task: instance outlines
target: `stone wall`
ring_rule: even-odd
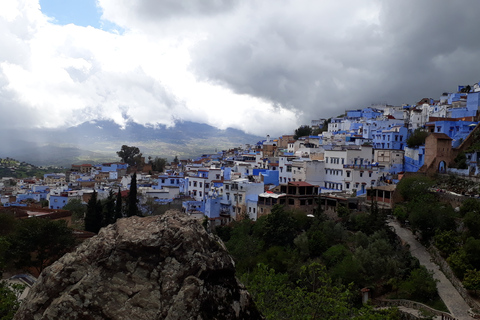
[[[464,299],[472,310],[476,310],[475,313],[478,313],[478,310],[480,310],[480,304],[470,297],[468,291],[464,288],[462,283],[455,275],[446,261],[441,255],[438,249],[431,245],[428,249],[435,263],[439,266],[441,270]],[[480,319],[480,314],[475,314],[474,317]]]
[[[423,311],[439,316],[446,320],[456,320],[453,316],[447,313],[439,311],[421,303],[414,301],[402,299],[377,299],[373,301],[375,305],[383,307],[403,307],[416,310]],[[410,313],[400,310],[402,313],[402,319],[423,319],[423,317],[418,317]]]

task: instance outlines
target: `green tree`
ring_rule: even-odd
[[[116,152],[119,157],[120,157],[123,162],[128,164],[130,166],[136,166],[140,164],[141,162],[142,153],[140,153],[140,151],[138,147],[132,146],[122,145],[121,150]]]
[[[75,224],[79,221],[84,222],[86,210],[86,205],[82,203],[82,200],[78,199],[70,199],[67,204],[62,208],[65,210],[69,210],[72,214],[72,219]]]
[[[413,300],[425,302],[432,300],[437,296],[437,289],[436,284],[438,281],[433,278],[433,271],[428,271],[424,266],[420,266],[419,268],[412,270],[409,277],[400,285],[400,289],[406,294]]]
[[[13,212],[0,212],[0,237],[5,236],[11,233],[15,228],[16,224],[16,220]]]
[[[155,159],[149,161],[149,164],[152,165],[152,170],[155,171],[159,172],[163,172],[165,167],[167,164],[167,159],[158,157],[155,157]]]
[[[438,230],[437,231],[434,238],[434,243],[437,248],[447,257],[454,253],[458,248],[461,242],[459,237],[455,230],[446,230],[442,231]]]
[[[461,207],[460,205],[460,210],[459,212],[461,217],[464,217],[467,213],[472,212],[476,214],[480,214],[480,201],[474,198],[468,198],[463,201]]]
[[[465,274],[468,269],[474,269],[474,267],[469,263],[466,252],[463,247],[457,251],[450,255],[447,259],[447,261],[452,270],[459,279],[463,279]]]
[[[290,213],[285,210],[283,206],[276,204],[272,209],[270,214],[266,217],[264,226],[263,227],[263,233],[262,237],[267,247],[274,246],[289,246],[293,244],[293,241],[296,236],[294,226],[295,221]]]
[[[409,201],[420,198],[429,193],[429,189],[433,184],[433,180],[425,176],[410,176],[406,177],[403,177],[400,181],[397,186],[397,192],[398,190],[405,201]]]
[[[137,182],[136,173],[133,173],[131,177],[130,187],[128,196],[127,211],[127,216],[129,217],[137,215],[139,215],[138,203],[137,194]]]
[[[85,230],[91,232],[98,233],[102,226],[103,216],[102,211],[103,211],[101,203],[97,198],[97,193],[95,189],[92,195],[87,204],[86,212],[85,217]]]
[[[21,286],[17,285],[9,286],[6,281],[0,280],[0,320],[9,320],[13,318],[20,305],[20,300],[19,302],[17,298],[20,294],[23,289]]]
[[[7,258],[14,262],[15,267],[23,269],[33,267],[40,273],[44,268],[52,263],[74,247],[75,243],[75,239],[72,231],[63,220],[55,221],[39,218],[20,219],[16,231],[7,238],[10,244],[7,253]]]
[[[102,217],[103,216],[102,226],[107,226],[111,224],[115,223],[115,195],[112,189],[110,189],[108,197],[104,200],[102,205],[103,211]]]
[[[418,128],[414,130],[414,132],[407,138],[406,142],[408,147],[411,148],[415,148],[417,147],[425,144],[426,137],[427,137],[429,133],[425,131],[425,130],[421,128]]]
[[[263,264],[259,264],[255,271],[248,277],[244,276],[242,279],[253,298],[257,307],[267,319],[311,320],[316,319],[363,319],[375,320],[386,319],[390,320],[399,319],[398,313],[391,310],[378,313],[368,306],[358,309],[352,304],[352,294],[349,288],[333,285],[324,267],[317,263],[312,263],[301,268],[300,277],[297,283],[291,283],[287,274],[279,273]]]
[[[312,133],[312,129],[311,127],[306,125],[303,125],[296,129],[295,128],[294,139],[296,140],[301,137],[306,136],[310,136]]]
[[[115,205],[115,221],[123,217],[124,216],[123,212],[123,208],[122,197],[120,187],[119,190],[118,189]]]
[[[475,294],[477,294],[477,290],[479,290],[480,288],[480,271],[477,271],[477,269],[472,269],[474,270],[467,270],[464,277],[463,284],[467,290],[475,290]]]

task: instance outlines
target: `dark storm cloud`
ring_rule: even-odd
[[[336,16],[321,6],[307,7],[308,2],[296,2],[296,5],[306,5],[302,14],[288,12],[295,4],[289,3],[283,10],[276,8],[274,14],[262,13],[263,19],[257,19],[260,13],[251,11],[252,21],[237,19],[213,31],[208,40],[199,43],[193,52],[192,70],[201,78],[228,86],[237,93],[244,93],[271,100],[285,107],[303,111],[307,117],[334,116],[345,109],[363,107],[376,103],[402,104],[415,102],[425,96],[437,98],[445,91],[454,91],[457,85],[478,82],[480,78],[480,43],[477,39],[480,23],[477,14],[480,10],[480,1],[462,1],[450,2],[424,1],[379,2],[378,20],[372,21]]]

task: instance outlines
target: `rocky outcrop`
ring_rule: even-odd
[[[225,249],[222,241],[207,233],[199,223],[179,211],[170,211],[163,215],[143,218],[135,217],[121,219],[115,224],[102,229],[98,235],[84,242],[74,252],[67,254],[42,272],[37,282],[15,316],[15,319],[180,319],[262,319],[245,287],[235,277],[234,262]]]

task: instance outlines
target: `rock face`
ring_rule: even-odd
[[[14,319],[181,319],[209,320],[214,319],[262,319],[245,287],[236,279],[234,264],[220,240],[208,234],[198,222],[177,211],[170,211],[161,216],[143,218],[135,217],[121,219],[115,224],[102,229],[98,235],[84,242],[74,252],[67,254],[43,271],[26,300],[21,306]]]

